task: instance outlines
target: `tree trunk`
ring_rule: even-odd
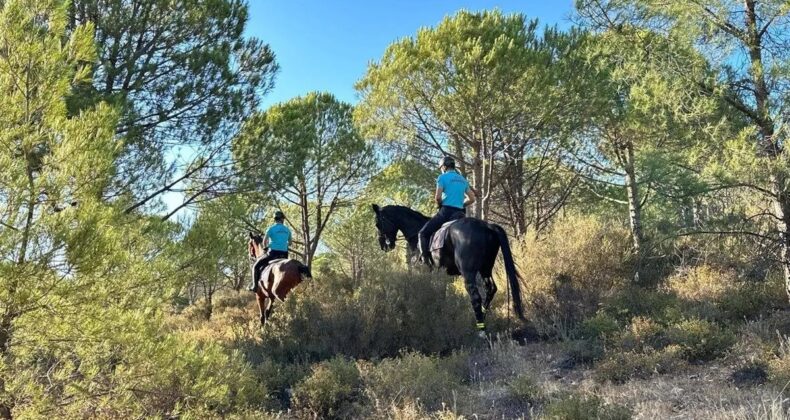
[[[479,143],[476,143],[473,148],[473,159],[472,163],[473,179],[473,187],[477,192],[478,196],[474,206],[473,217],[482,218],[482,213],[483,205],[487,192],[485,188],[483,180],[482,153]]]
[[[780,262],[783,270],[786,292],[790,300],[790,244],[788,236],[790,229],[790,220],[787,219],[790,214],[790,197],[788,197],[785,187],[785,177],[780,173],[775,173],[771,175],[771,189],[774,195],[774,210],[777,222],[777,228],[779,233],[780,249]]]
[[[775,167],[777,161],[782,155],[782,146],[774,139],[775,125],[770,113],[770,96],[762,60],[762,42],[765,32],[758,28],[758,20],[755,0],[745,0],[746,46],[748,50],[750,61],[749,71],[752,79],[754,97],[756,108],[756,118],[752,119],[759,130],[761,153],[769,159],[773,165],[770,177],[770,187],[777,226],[779,234],[780,256],[788,299],[790,299],[790,243],[788,242],[790,233],[790,198],[787,193],[786,184],[787,178],[781,167]]]
[[[626,187],[628,199],[629,215],[629,221],[633,245],[637,263],[634,275],[634,280],[638,282],[641,265],[643,237],[641,215],[641,202],[639,194],[638,185],[635,169],[635,164],[633,143],[628,141],[625,147],[624,162],[624,168],[626,175]]]

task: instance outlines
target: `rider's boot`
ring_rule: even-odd
[[[478,338],[479,337],[484,339],[487,338],[485,326],[485,322],[477,322],[476,326]]]

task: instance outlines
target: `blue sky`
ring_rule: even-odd
[[[250,19],[247,30],[248,35],[257,37],[272,46],[281,69],[272,92],[264,98],[263,107],[317,90],[334,93],[339,99],[353,103],[357,102],[353,85],[364,73],[370,61],[377,61],[390,43],[405,36],[414,35],[420,27],[434,26],[445,17],[461,9],[478,10],[498,8],[506,13],[521,12],[531,18],[538,18],[542,25],[570,26],[568,19],[573,9],[573,0],[421,0],[250,0]]]

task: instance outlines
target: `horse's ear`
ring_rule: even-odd
[[[372,204],[372,207],[373,211],[377,214],[379,213],[381,209],[380,208],[377,204]]]
[[[252,231],[248,231],[249,239],[254,239],[254,236]]]

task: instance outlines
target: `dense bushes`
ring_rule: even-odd
[[[615,404],[607,404],[597,397],[585,397],[571,394],[553,401],[546,406],[544,412],[544,418],[555,420],[580,420],[589,419],[612,420],[627,420],[631,418],[632,413],[628,408]]]
[[[307,417],[326,418],[351,418],[359,408],[359,404],[362,394],[362,384],[359,371],[355,362],[339,357],[316,364],[312,369],[311,374],[295,386],[293,394],[293,408]]]
[[[326,277],[300,285],[285,304],[277,307],[271,323],[261,337],[262,342],[258,349],[265,350],[267,355],[281,361],[300,360],[319,360],[341,355],[357,358],[393,357],[403,350],[414,350],[426,353],[445,353],[474,343],[474,322],[468,297],[452,285],[450,277],[438,275],[410,275],[403,273],[367,279],[346,294],[335,285],[337,279]]]
[[[463,381],[468,377],[467,360],[468,355],[464,353],[458,353],[445,358],[440,358],[422,355],[417,353],[408,353],[396,358],[386,359],[377,364],[368,366],[365,370],[365,383],[370,398],[386,405],[399,405],[407,401],[417,402],[425,408],[431,410],[437,410],[441,408],[442,404],[453,400],[453,394],[460,390]]]
[[[593,217],[566,217],[555,224],[552,230],[539,238],[528,238],[516,252],[516,260],[524,280],[523,294],[528,318],[534,323],[540,334],[551,337],[566,336],[574,325],[595,313],[602,299],[623,284],[629,273],[630,245],[628,231],[623,226],[605,222]]]

